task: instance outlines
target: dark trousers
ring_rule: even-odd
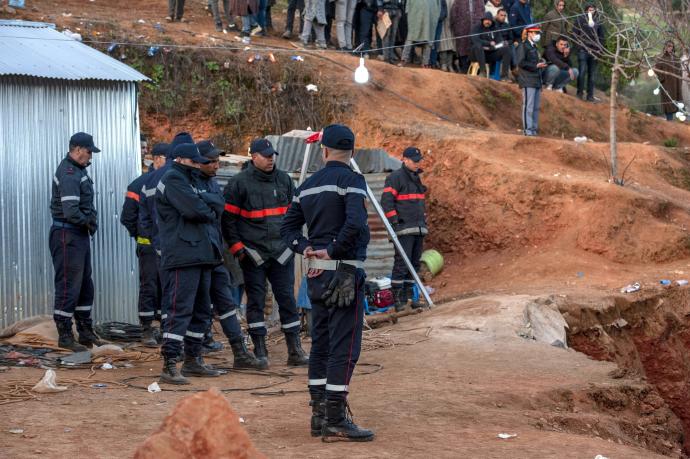
[[[302,19],[304,8],[304,0],[289,0],[288,5],[285,31],[292,33],[294,26],[294,20],[296,11],[299,10],[300,12],[299,18],[300,22],[299,32],[301,33],[303,29],[303,19]]]
[[[300,321],[294,295],[294,256],[283,266],[274,259],[270,259],[259,266],[255,265],[249,257],[245,257],[241,263],[244,277],[244,285],[247,296],[247,322],[250,335],[266,336],[267,332],[264,316],[264,309],[266,297],[266,279],[271,283],[274,298],[278,305],[282,332],[300,332]]]
[[[365,275],[363,270],[357,269],[357,293],[352,306],[341,308],[327,308],[320,299],[334,275],[334,271],[326,271],[319,276],[307,280],[309,295],[312,306],[312,324],[311,333],[312,343],[309,360],[308,379],[309,390],[312,395],[321,397],[325,394],[326,398],[333,400],[345,399],[349,391],[349,384],[361,351]]]
[[[184,10],[185,0],[168,0],[168,14],[171,18],[179,20],[183,18]]]
[[[486,71],[486,64],[493,64],[497,62],[501,62],[501,78],[507,78],[511,62],[511,49],[507,46],[494,50],[486,50],[480,45],[472,45],[472,60],[479,63],[480,68],[479,72],[481,74]]]
[[[90,236],[86,230],[67,228],[58,228],[54,226],[50,228],[49,239],[49,246],[52,258],[55,274],[54,320],[67,322],[71,323],[73,315],[77,321],[90,321],[94,297],[94,285],[92,279],[92,272],[90,254]]]
[[[214,311],[218,315],[218,319],[225,334],[230,342],[241,339],[242,333],[238,317],[238,308],[232,294],[230,278],[227,270],[223,264],[213,269],[211,275],[210,298]]]
[[[140,323],[144,326],[150,325],[154,318],[161,315],[161,306],[162,288],[159,275],[158,257],[153,247],[154,246],[137,244],[136,253],[137,253],[139,269],[139,289],[138,312]]]
[[[388,13],[391,21],[391,25],[387,31],[380,47],[387,48],[382,51],[386,62],[392,63],[393,59],[395,57],[395,50],[393,47],[396,43],[396,39],[398,34],[398,30],[402,15],[402,12],[398,9],[394,9],[390,10],[386,10]]]
[[[223,23],[222,18],[220,11],[219,0],[210,0],[209,3],[216,25],[222,26]],[[234,18],[230,12],[230,0],[222,0],[223,7],[225,19],[228,26],[234,22]]]
[[[430,60],[430,64],[435,67],[438,63],[438,59],[439,55],[438,49],[440,45],[440,38],[442,33],[443,27],[443,21],[438,21],[437,25],[434,38],[434,42],[432,46],[431,56]]]
[[[163,340],[161,352],[165,358],[175,359],[180,356],[183,341],[185,355],[200,356],[203,337],[209,326],[212,314],[209,293],[211,285],[211,268],[189,267],[187,268],[171,269],[166,272],[166,283],[164,291],[164,306],[167,316],[163,324]]]
[[[416,271],[418,272],[420,267],[420,261],[423,245],[424,236],[420,235],[400,235],[398,239],[405,253]],[[407,287],[414,285],[414,279],[407,267],[404,260],[400,254],[396,249],[392,274],[392,285],[399,285],[407,283]]]
[[[587,81],[586,85],[587,97],[592,99],[594,95],[594,82],[597,66],[597,61],[593,55],[588,53],[584,50],[578,50],[578,70],[579,72],[577,80],[577,95],[582,95],[585,90],[585,78]]]
[[[368,52],[371,48],[372,32],[372,28],[375,21],[376,11],[373,11],[367,8],[364,3],[359,3],[356,8],[355,13],[354,25],[356,39],[355,48],[362,44],[361,52]]]

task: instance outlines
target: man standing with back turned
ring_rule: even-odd
[[[92,136],[86,133],[78,132],[71,137],[69,144],[69,153],[60,163],[53,178],[52,192],[50,208],[53,221],[49,236],[49,244],[55,272],[54,318],[59,336],[58,346],[78,352],[101,342],[92,329],[91,314],[94,296],[94,287],[91,276],[90,237],[97,232],[97,212],[94,205],[94,192],[93,183],[86,170],[92,158],[92,154],[100,151],[94,144]],[[72,319],[73,315],[76,321],[79,343],[75,342],[72,330]]]
[[[323,441],[371,441],[375,437],[372,431],[358,427],[351,419],[347,399],[349,384],[361,350],[365,274],[363,266],[370,237],[365,202],[367,195],[365,178],[350,168],[349,163],[354,151],[354,134],[347,126],[335,124],[323,129],[321,144],[325,167],[304,182],[298,189],[281,227],[281,237],[294,252],[303,254],[308,261],[308,291],[313,310],[312,341],[308,375],[312,409],[311,436],[321,436]],[[306,239],[302,233],[302,226],[306,223],[308,232]]]

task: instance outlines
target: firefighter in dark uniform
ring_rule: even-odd
[[[231,285],[231,280],[225,265],[221,264],[214,268],[211,275],[210,299],[222,328],[229,341],[234,357],[233,368],[250,368],[259,369],[263,368],[262,363],[253,356],[247,349],[238,317],[238,307],[234,300],[230,289]],[[197,143],[201,155],[208,159],[210,163],[199,165],[199,171],[196,177],[197,181],[196,186],[200,193],[206,193],[205,199],[217,199],[217,205],[223,208],[225,203],[220,187],[215,178],[220,165],[219,158],[221,152],[210,140]],[[217,230],[214,234],[217,238],[216,243],[219,247],[223,247],[220,226],[220,218],[217,220]]]
[[[312,309],[312,342],[308,374],[312,408],[311,429],[312,436],[322,436],[323,441],[370,441],[375,437],[372,431],[358,427],[351,419],[347,402],[348,387],[361,350],[365,274],[363,266],[370,237],[365,202],[367,195],[365,178],[348,167],[354,150],[354,135],[348,127],[341,125],[331,125],[323,129],[321,144],[325,167],[304,182],[298,189],[281,228],[281,235],[288,246],[305,257],[308,263],[308,288]],[[302,228],[306,222],[308,237],[303,237]]]
[[[250,147],[251,160],[246,162],[242,171],[230,179],[224,190],[225,206],[222,221],[223,235],[231,252],[240,262],[243,271],[247,301],[247,322],[256,357],[267,367],[268,355],[265,340],[267,332],[264,315],[266,296],[266,280],[270,281],[274,297],[278,303],[281,328],[285,335],[288,352],[288,366],[308,365],[308,358],[302,348],[299,335],[301,326],[294,295],[294,255],[280,237],[280,227],[294,194],[294,185],[289,175],[275,167],[274,160],[277,153],[267,139],[255,139]]]
[[[69,144],[69,153],[60,163],[53,178],[50,208],[53,222],[49,233],[49,243],[55,274],[54,318],[59,336],[58,346],[78,352],[101,342],[93,330],[91,315],[94,297],[94,286],[92,280],[90,237],[94,235],[98,229],[97,214],[94,204],[94,190],[93,183],[86,170],[92,158],[92,154],[100,151],[94,144],[92,136],[86,133],[78,132],[71,137]],[[72,330],[72,317],[76,320],[79,344],[75,342]]]
[[[179,144],[173,151],[174,162],[157,185],[155,196],[161,254],[161,267],[165,272],[164,308],[168,315],[163,325],[163,339],[161,351],[164,361],[160,382],[174,384],[190,384],[184,376],[214,377],[222,373],[205,364],[201,353],[202,341],[211,319],[211,307],[209,295],[212,269],[222,263],[222,248],[218,246],[219,235],[217,222],[224,209],[221,203],[206,196],[196,188],[194,176],[200,164],[209,163],[208,159],[201,156],[195,144]],[[184,341],[184,362],[181,369],[181,375],[176,366]]]
[[[190,134],[186,132],[179,132],[174,138],[168,148],[165,164],[161,167],[147,174],[140,195],[139,210],[140,236],[150,240],[157,256],[160,282],[163,290],[165,294],[167,279],[165,278],[166,270],[160,268],[161,254],[161,248],[158,233],[158,222],[156,210],[156,203],[155,196],[157,187],[165,173],[169,170],[173,163],[172,153],[177,145],[184,144],[193,144],[194,142]],[[163,297],[161,299],[161,326],[163,329],[167,314],[164,308],[166,303]]]
[[[136,252],[139,264],[139,287],[138,314],[142,330],[142,345],[149,347],[156,347],[158,343],[155,338],[155,332],[152,324],[155,318],[160,321],[162,288],[159,275],[158,257],[150,240],[144,235],[139,212],[142,189],[147,178],[154,171],[159,169],[165,165],[169,145],[164,143],[155,144],[152,150],[153,162],[151,170],[139,176],[128,185],[120,218],[120,222],[127,230],[136,243]]]
[[[424,238],[428,232],[425,213],[425,196],[426,188],[422,183],[420,178],[421,170],[418,163],[422,160],[422,155],[419,149],[415,147],[407,147],[403,153],[402,166],[387,177],[381,200],[382,207],[403,248],[405,253],[416,271],[419,271],[423,242]],[[395,308],[399,311],[405,308],[408,300],[412,300],[415,282],[400,253],[396,250],[392,275],[392,288],[395,299]],[[420,307],[419,303],[414,301],[411,307],[416,308]]]

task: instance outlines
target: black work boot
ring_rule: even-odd
[[[214,340],[212,330],[210,330],[204,335],[204,339],[202,347],[202,353],[206,354],[207,353],[222,351],[224,347],[223,344]]]
[[[191,383],[188,379],[181,375],[177,367],[177,359],[164,357],[164,363],[161,375],[160,376],[159,383],[164,383],[176,385],[187,385]]]
[[[395,303],[395,311],[400,312],[404,310],[406,306],[407,302],[407,293],[403,285],[392,285],[392,291]]]
[[[256,358],[260,364],[260,369],[266,369],[269,367],[268,354],[265,341],[265,336],[261,335],[250,335],[254,346],[254,353]]]
[[[311,426],[311,437],[318,437],[322,435],[323,428],[325,424],[325,398],[323,395],[317,396],[311,395],[312,398],[310,402],[310,406],[312,407]]]
[[[86,347],[76,342],[72,331],[72,325],[71,321],[56,321],[56,328],[57,328],[59,337],[58,342],[58,346],[61,348],[68,349],[74,352],[82,352],[87,350]]]
[[[299,332],[286,332],[285,337],[288,350],[288,355],[287,366],[305,366],[309,364],[309,359],[304,350],[302,349],[300,339]]]
[[[93,329],[91,319],[76,319],[76,327],[79,335],[78,342],[90,349],[93,345],[100,346],[104,344],[96,334]]]
[[[229,342],[234,356],[233,368],[238,369],[263,369],[262,363],[249,352],[246,346],[243,338],[239,338]]]
[[[142,324],[142,335],[141,342],[143,346],[153,348],[158,347],[158,344],[155,338],[154,334],[154,330],[151,324]]]
[[[221,372],[206,364],[201,356],[194,356],[186,354],[185,355],[181,370],[182,376],[211,377],[217,377],[221,375]]]
[[[322,431],[322,440],[325,442],[346,441],[359,442],[372,441],[375,435],[372,431],[358,427],[352,420],[351,414],[346,400],[326,400],[325,404],[326,408],[326,421]]]

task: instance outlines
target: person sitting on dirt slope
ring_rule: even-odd
[[[555,42],[548,45],[543,56],[549,66],[546,69],[544,79],[547,90],[560,90],[565,92],[565,86],[578,78],[578,70],[571,67],[569,55],[569,47],[568,40],[564,37],[560,37]]]
[[[509,46],[505,45],[502,33],[495,28],[493,18],[491,13],[487,12],[480,22],[472,29],[471,44],[471,61],[479,63],[479,75],[483,75],[488,78],[491,73],[487,66],[500,61],[501,69],[501,79],[504,81],[509,81],[508,74],[510,68],[511,54]]]
[[[541,37],[541,30],[539,25],[527,25],[523,31],[523,42],[518,46],[517,53],[518,83],[523,93],[523,108],[522,112],[523,124],[523,131],[525,136],[536,136],[538,132],[538,121],[540,106],[540,99],[541,89],[543,84],[541,72],[547,65],[539,56],[537,45]]]

